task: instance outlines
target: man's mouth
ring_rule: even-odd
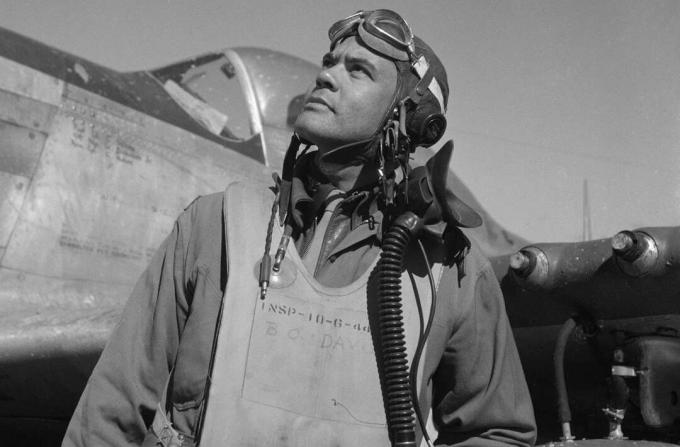
[[[333,110],[331,106],[323,99],[319,97],[310,96],[305,103],[305,106],[309,105],[318,104],[324,106],[328,109]]]

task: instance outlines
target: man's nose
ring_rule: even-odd
[[[326,88],[332,90],[336,90],[337,86],[336,80],[332,72],[332,67],[326,67],[321,70],[317,75],[316,80],[316,84],[317,88]]]

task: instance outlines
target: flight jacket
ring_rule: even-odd
[[[196,434],[198,417],[203,407],[217,317],[228,277],[227,249],[224,237],[223,193],[199,197],[179,216],[172,230],[137,283],[83,393],[67,430],[62,446],[140,446],[148,435],[159,401],[165,401],[168,414],[176,430],[190,437]],[[435,444],[467,446],[533,445],[536,429],[532,405],[499,286],[490,264],[474,241],[464,261],[465,275],[447,275],[452,279],[440,286],[438,294],[449,295],[453,304],[447,317],[446,348],[433,377],[432,411],[438,434]],[[362,201],[352,197],[346,198],[347,210],[333,215],[337,222],[329,224],[331,244],[324,244],[314,277],[328,285],[348,284],[363,273],[380,251],[380,212],[369,206],[360,213],[356,211]],[[297,244],[302,251],[313,231],[313,218],[303,233],[297,235]],[[252,243],[264,245],[264,237]]]

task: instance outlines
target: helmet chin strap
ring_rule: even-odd
[[[370,149],[376,139],[376,134],[366,139],[339,146],[319,156],[319,161],[329,164],[341,164],[349,166],[354,166],[368,163],[372,160],[370,156]]]
[[[376,167],[378,179],[385,203],[388,207],[394,203],[395,195],[395,171],[400,167],[404,176],[407,180],[410,167],[408,163],[411,150],[410,138],[407,133],[405,124],[407,101],[398,99],[402,94],[403,79],[398,67],[397,83],[390,106],[386,111],[380,125],[374,134],[368,138],[336,147],[319,157],[320,164],[331,164],[351,166],[366,165],[372,164]],[[284,158],[281,180],[279,186],[281,190],[279,206],[279,214],[280,222],[284,222],[287,214],[290,201],[291,187],[295,165],[301,144],[307,147],[313,144],[294,133],[292,137]]]
[[[277,181],[278,176],[274,175],[274,179],[277,184],[276,186],[279,191],[279,220],[282,225],[285,222],[288,214],[292,190],[292,184],[299,147],[304,143],[307,148],[312,144],[301,138],[296,132],[294,132],[284,157],[281,179]]]
[[[369,138],[340,146],[329,151],[319,157],[320,165],[329,164],[352,166],[363,165],[369,166],[373,165],[377,172],[377,178],[385,205],[390,206],[394,204],[396,191],[396,172],[399,168],[402,173],[402,178],[407,180],[410,172],[409,157],[412,151],[411,144],[405,125],[407,100],[398,101],[399,85],[391,106],[386,113],[379,129]]]
[[[406,129],[406,110],[408,98],[396,101],[400,90],[399,85],[395,97],[395,103],[391,110],[391,114],[387,117],[384,125],[379,134],[379,147],[377,153],[377,159],[379,177],[386,206],[391,206],[395,203],[396,170],[400,168],[403,180],[407,181],[411,169],[409,158],[414,149]]]

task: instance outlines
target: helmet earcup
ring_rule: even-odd
[[[420,125],[419,139],[418,144],[425,147],[429,147],[438,141],[443,135],[447,126],[446,118],[440,113],[435,113],[428,116]]]
[[[406,127],[413,144],[417,146],[429,147],[438,141],[443,135],[446,129],[447,123],[445,116],[440,111],[438,102],[429,91],[421,100],[414,109],[407,112]]]

